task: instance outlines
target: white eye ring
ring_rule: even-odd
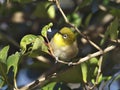
[[[63,34],[63,38],[65,39],[69,37],[68,36],[67,34]]]

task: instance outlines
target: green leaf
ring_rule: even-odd
[[[100,76],[98,78],[98,84],[102,82],[101,81],[103,80],[103,75],[101,73]]]
[[[2,77],[6,76],[7,69],[7,65],[4,63],[0,62],[0,75],[4,76]]]
[[[4,81],[2,76],[0,76],[0,88],[3,87],[3,86],[5,82],[6,81]]]
[[[25,36],[24,36],[21,41],[20,43],[20,47],[21,47],[23,53],[24,53],[31,48],[34,42],[37,37],[37,36],[30,34]],[[29,46],[29,47],[28,48],[28,46]]]
[[[94,85],[96,81],[95,80],[95,79],[92,79],[91,81]]]
[[[88,80],[91,81],[96,79],[96,76],[98,72],[98,62],[99,60],[98,59],[94,57],[95,58],[91,58],[88,62],[89,63],[87,63],[89,68],[88,69]]]
[[[75,26],[79,27],[81,24],[82,19],[81,18],[79,14],[77,13],[73,13],[67,16],[67,18],[68,18],[70,22],[75,24]]]
[[[95,67],[93,71],[93,75],[96,76],[98,72],[98,67]]]
[[[18,63],[20,59],[20,53],[16,52],[16,53],[8,57],[7,62],[7,67],[8,65],[7,70],[8,73],[10,71],[8,70],[12,67],[13,67],[14,77],[15,79],[18,69]]]
[[[78,10],[86,6],[91,4],[92,0],[83,0],[82,3],[80,3],[79,7],[76,9]]]
[[[114,16],[120,18],[120,9],[119,8],[111,7],[110,6],[111,10],[110,8],[110,13]]]
[[[49,17],[49,18],[54,19],[55,17],[56,12],[55,14],[55,8],[51,3],[47,3],[46,6],[47,9],[48,7],[47,13]]]
[[[87,81],[88,75],[87,77],[88,73],[88,69],[87,64],[88,63],[84,62],[82,64],[81,62],[81,67],[83,79],[84,82],[87,83]]]
[[[56,82],[51,82],[51,83],[43,87],[42,90],[53,90],[56,84]]]
[[[110,1],[111,0],[103,0],[103,4],[106,5],[108,5]]]
[[[114,22],[110,22],[112,23],[108,26],[106,33],[105,31],[105,36],[101,41],[101,45],[105,43],[104,42],[106,41],[106,38],[107,40],[109,36],[110,38],[110,39],[114,40],[118,38],[118,34],[120,31],[118,30],[119,24],[119,20],[120,19],[116,18],[112,21]]]
[[[86,27],[89,26],[90,21],[93,15],[91,12],[86,18],[85,21],[85,25]]]
[[[0,52],[0,72],[1,78],[0,76],[1,80],[0,84],[1,82],[0,86],[1,88],[3,84],[7,82],[7,73],[6,75],[7,71],[7,68],[6,61],[9,48],[9,46],[7,46],[3,48]]]
[[[35,12],[34,10],[33,15],[37,16],[35,17],[44,18],[50,18],[51,19],[55,18],[55,9],[53,5],[52,6],[50,2],[39,2],[36,7]]]
[[[44,42],[44,40],[42,36],[39,36],[39,38],[36,38],[34,44],[33,42],[33,46],[32,50],[37,50],[38,48],[42,48],[39,50],[43,50],[44,52],[44,48],[41,47],[44,45],[45,45]]]
[[[49,53],[47,45],[45,45],[45,42],[42,36],[38,36],[40,37],[36,38],[33,44],[33,45],[30,55],[32,57],[34,57],[42,55],[45,53]]]
[[[118,38],[118,32],[119,20],[117,17],[111,24],[108,28],[111,40],[112,39],[113,40]]]
[[[0,83],[0,87],[2,87],[4,84],[5,83],[7,82],[7,73],[6,75],[7,71],[7,65],[5,63],[1,62],[0,63],[0,79],[1,79]]]
[[[65,67],[63,65],[62,69],[63,68],[59,73],[58,71],[56,78],[52,78],[53,81],[61,82],[72,83],[77,83],[82,82],[82,78],[81,67],[82,66],[79,65],[75,66],[67,68],[69,66]]]
[[[41,32],[42,36],[47,37],[47,30],[48,32],[49,28],[50,30],[53,25],[53,23],[48,23],[50,24],[46,25],[43,27]]]
[[[30,34],[25,36],[24,36],[21,41],[20,44],[22,51],[23,54],[27,53],[28,54],[30,55],[28,56],[35,57],[41,55],[43,55],[45,53],[49,53],[47,45],[46,45],[43,37],[41,36],[37,36]]]
[[[98,59],[96,58],[91,58],[89,61],[90,64],[93,65],[97,65],[98,63]]]
[[[70,88],[65,84],[61,82],[57,83],[58,82],[52,82],[48,84],[41,89],[42,90],[70,90]]]
[[[7,46],[3,48],[0,52],[0,62],[6,63],[7,53],[8,55],[9,46]]]

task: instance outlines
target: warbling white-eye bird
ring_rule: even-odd
[[[50,45],[55,56],[61,60],[64,61],[68,61],[73,58],[78,54],[78,47],[75,33],[68,27],[63,27],[61,30],[54,35],[50,42]]]

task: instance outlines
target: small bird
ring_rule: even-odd
[[[61,30],[54,35],[50,42],[50,45],[55,56],[61,60],[64,61],[68,61],[73,58],[78,54],[79,49],[78,48],[77,41],[75,33],[73,33],[71,29],[68,27],[63,27]]]

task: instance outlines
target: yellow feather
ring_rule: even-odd
[[[60,30],[60,33],[56,33],[55,36],[53,37],[54,42],[58,45],[58,48],[60,46],[61,47],[61,46],[67,46],[67,45],[70,45],[73,44],[73,42],[75,41],[75,35],[70,28],[65,27]],[[63,35],[67,35],[67,38],[64,38],[64,36]],[[60,33],[62,33],[60,34]],[[61,35],[62,34],[62,35]]]

